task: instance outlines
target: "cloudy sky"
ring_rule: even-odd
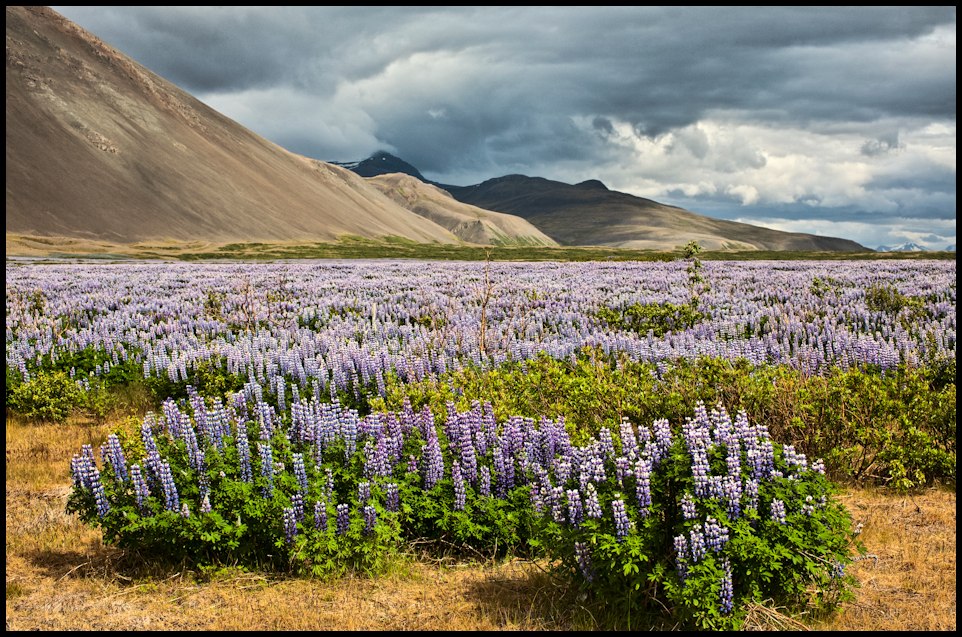
[[[873,248],[912,241],[936,250],[956,242],[956,7],[53,7],[97,36],[245,126],[295,152],[324,160],[353,161],[384,149],[415,165],[430,180],[465,186],[514,172],[572,183],[598,178],[609,187],[709,215],[780,229],[849,238]]]

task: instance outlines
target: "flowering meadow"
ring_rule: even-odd
[[[844,570],[864,552],[830,476],[875,480],[904,488],[955,478],[955,401],[956,269],[954,261],[696,261],[563,263],[348,261],[272,263],[6,265],[7,409],[38,419],[63,420],[75,409],[103,417],[123,390],[138,387],[151,398],[146,417],[120,425],[98,450],[87,444],[70,461],[74,486],[67,508],[103,531],[105,540],[145,556],[202,563],[235,563],[323,576],[354,570],[375,573],[412,543],[457,548],[477,554],[543,557],[622,625],[643,626],[655,617],[691,628],[738,628],[748,605],[768,600],[792,610],[832,610],[857,583]]]

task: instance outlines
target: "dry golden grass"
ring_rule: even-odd
[[[6,630],[574,630],[592,629],[590,616],[536,564],[520,561],[492,564],[434,563],[412,559],[400,560],[390,574],[377,578],[347,577],[331,581],[290,578],[227,569],[215,574],[133,563],[120,550],[102,545],[100,535],[63,512],[69,488],[69,459],[85,443],[100,445],[110,426],[73,421],[63,426],[31,424],[8,418],[6,434]],[[955,630],[956,580],[955,490],[931,490],[912,496],[899,496],[872,489],[847,489],[842,497],[857,521],[863,524],[862,539],[872,557],[850,567],[861,583],[855,599],[829,620],[814,625],[815,630]],[[749,626],[760,629],[798,630],[813,628],[766,607],[753,608]]]

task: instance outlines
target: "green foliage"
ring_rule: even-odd
[[[872,368],[827,371],[823,376],[812,376],[785,366],[754,366],[744,359],[732,361],[708,357],[658,366],[622,358],[614,361],[598,350],[586,349],[573,360],[558,360],[545,355],[487,370],[467,368],[421,382],[404,384],[389,377],[384,398],[372,398],[371,409],[399,409],[407,398],[417,410],[427,404],[435,414],[442,414],[448,401],[465,410],[476,400],[492,402],[499,420],[511,416],[564,418],[571,438],[577,443],[597,434],[604,425],[614,430],[624,416],[635,422],[651,422],[659,418],[680,422],[698,401],[736,412],[743,409],[752,421],[766,423],[779,443],[791,444],[810,457],[823,457],[831,478],[861,484],[893,484],[892,468],[906,467],[912,488],[955,479],[956,409],[954,361],[918,368],[904,367],[887,372]]]
[[[748,604],[771,600],[795,613],[828,613],[850,598],[857,581],[843,571],[864,548],[857,540],[849,513],[834,499],[835,487],[818,471],[793,469],[776,445],[776,468],[783,476],[759,482],[758,505],[733,516],[721,497],[693,498],[696,513],[689,519],[684,515],[681,500],[695,491],[691,457],[678,436],[668,454],[652,472],[650,486],[651,503],[647,508],[626,506],[631,531],[620,537],[612,515],[584,520],[579,524],[542,517],[537,538],[557,564],[556,573],[581,588],[587,596],[587,606],[606,629],[659,628],[707,630],[736,630],[742,628]],[[611,479],[598,484],[598,499],[602,510],[610,512],[615,498],[630,504],[638,487],[628,478],[623,485]],[[690,547],[696,534],[707,540],[709,521],[724,527],[728,539],[715,549],[709,544],[697,561],[676,543],[681,536]],[[722,606],[722,581],[727,567],[731,571],[732,609]],[[716,447],[710,455],[713,475],[725,474],[723,450]],[[774,500],[783,502],[788,513],[782,524],[771,513]]]
[[[645,304],[637,303],[618,309],[609,307],[603,307],[597,312],[597,316],[611,328],[626,331],[630,331],[643,335],[651,334],[656,337],[662,336],[669,332],[676,332],[690,328],[702,320],[703,316],[692,304],[675,304],[666,302]]]
[[[865,292],[865,299],[867,308],[872,311],[885,313],[894,317],[898,316],[901,324],[908,330],[926,317],[925,300],[919,297],[909,296],[902,293],[892,284],[876,283],[869,286]]]
[[[833,488],[820,469],[799,460],[795,450],[769,445],[767,481],[759,479],[748,447],[769,439],[767,429],[748,429],[717,413],[705,457],[710,474],[720,479],[734,470],[757,487],[736,509],[722,492],[700,493],[695,514],[683,514],[682,497],[700,489],[686,437],[657,426],[631,445],[619,437],[609,453],[598,445],[606,436],[586,436],[577,455],[542,423],[515,420],[525,431],[509,436],[506,422],[496,429],[463,429],[495,412],[474,403],[469,420],[460,421],[452,403],[438,423],[424,410],[418,420],[394,421],[394,431],[408,434],[388,440],[376,433],[396,416],[388,413],[367,421],[342,420],[315,446],[296,431],[287,413],[280,422],[229,421],[229,430],[216,430],[172,413],[168,404],[163,421],[146,418],[138,442],[127,425],[108,440],[101,471],[95,468],[92,449],[73,461],[75,485],[66,509],[103,531],[103,539],[148,559],[200,565],[209,569],[222,565],[274,569],[323,577],[351,572],[382,573],[404,548],[413,544],[472,556],[547,555],[618,623],[625,620],[648,623],[667,619],[682,627],[700,629],[739,628],[746,602],[767,599],[798,610],[816,601],[829,611],[845,596],[852,581],[833,574],[851,560],[854,538],[847,512],[832,500]],[[493,493],[480,478],[466,480],[460,505],[454,467],[464,461],[466,430],[472,440],[491,442],[470,452],[478,475],[499,476],[498,463],[510,462],[515,480]],[[687,533],[692,539],[714,520],[729,534],[714,552],[692,557],[682,577],[676,538]],[[581,491],[598,493],[599,512],[577,521],[566,517],[564,499],[580,484]],[[444,465],[437,482],[427,487],[428,449],[435,437]],[[396,460],[382,469],[372,455],[374,439],[385,448],[400,442]],[[602,472],[570,474],[572,457],[596,457]],[[646,491],[650,503],[627,506],[628,527],[617,526],[613,502],[638,502]],[[733,607],[721,606],[721,575],[732,572]],[[639,476],[641,458],[650,461],[651,477],[643,489]],[[163,463],[176,483],[176,499],[164,488]],[[784,502],[788,515],[783,524],[774,515],[774,500]],[[508,460],[495,447],[502,444],[518,445]],[[590,569],[583,566],[578,544],[590,554]],[[143,483],[132,478],[134,462],[142,469]],[[737,469],[732,469],[729,447],[739,452]],[[116,460],[114,443],[124,449],[125,461]],[[242,460],[244,447],[252,449],[247,465]],[[397,487],[397,501],[388,497],[389,487]],[[303,462],[303,478],[296,472],[297,461]],[[459,431],[457,443],[446,435]]]
[[[26,381],[16,382],[11,389],[11,377],[8,369],[8,383],[7,406],[13,411],[33,420],[63,423],[72,412],[84,404],[84,393],[74,380],[64,371],[41,371]]]
[[[836,295],[840,292],[842,282],[836,278],[828,276],[824,277],[814,276],[809,290],[813,295],[821,299],[830,293]]]

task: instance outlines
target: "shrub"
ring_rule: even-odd
[[[14,384],[12,391],[8,392],[7,404],[9,408],[30,419],[63,423],[72,412],[83,404],[85,394],[78,385],[65,371],[40,371],[27,380]],[[8,384],[10,379],[8,373]]]
[[[582,489],[571,489],[572,481],[548,474],[541,491],[552,489],[559,495],[538,536],[549,555],[559,561],[558,572],[585,590],[595,611],[612,627],[671,626],[700,630],[741,628],[749,603],[771,600],[798,613],[812,606],[828,613],[849,596],[856,581],[843,571],[860,550],[847,512],[833,497],[834,491],[819,460],[811,464],[791,447],[772,443],[765,426],[750,425],[742,412],[733,422],[723,409],[710,414],[700,405],[679,432],[669,433],[664,422],[651,428],[622,425],[621,450],[604,452],[603,480],[581,474]]]
[[[606,426],[583,445],[574,445],[561,421],[513,417],[498,423],[491,407],[475,403],[469,411],[457,411],[451,403],[436,421],[430,409],[375,413],[364,418],[338,405],[301,401],[280,415],[264,402],[248,404],[237,394],[226,405],[205,402],[191,391],[191,410],[166,401],[161,420],[150,414],[142,423],[140,440],[122,444],[119,434],[108,435],[99,468],[89,445],[71,460],[74,485],[67,506],[85,522],[102,528],[105,541],[164,560],[263,566],[324,576],[349,571],[378,572],[408,543],[425,540],[486,556],[523,553],[548,555],[598,603],[604,602],[614,626],[633,616],[652,623],[664,608],[668,619],[688,628],[738,628],[746,602],[770,598],[798,610],[814,600],[831,610],[853,582],[841,575],[855,548],[848,514],[835,502],[822,465],[771,441],[764,426],[750,425],[742,413],[733,422],[722,409],[708,414],[701,405],[679,431],[663,420],[636,429],[626,419],[614,436]]]

